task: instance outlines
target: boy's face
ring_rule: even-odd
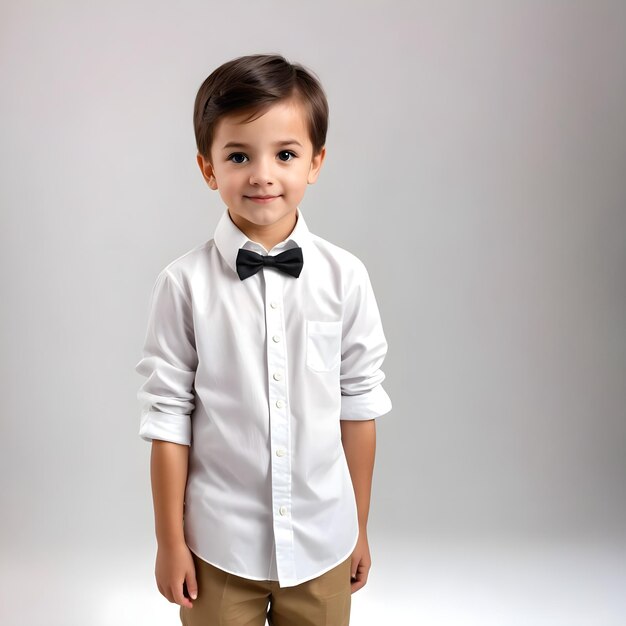
[[[219,121],[215,130],[210,160],[198,155],[197,160],[204,177],[211,189],[218,190],[236,225],[259,227],[278,225],[292,219],[299,204],[304,195],[307,185],[316,182],[325,154],[325,148],[313,158],[304,107],[296,100],[284,100],[272,105],[264,114],[251,122],[241,123],[249,113],[236,113],[224,117]]]

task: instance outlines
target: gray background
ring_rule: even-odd
[[[357,254],[369,268],[390,347],[384,369],[394,409],[378,421],[378,445],[369,530],[373,567],[367,587],[353,595],[353,624],[486,625],[614,625],[626,623],[626,125],[626,4],[606,1],[347,2],[100,2],[14,0],[0,5],[1,150],[2,398],[0,473],[0,619],[11,626],[177,624],[177,608],[159,595],[154,578],[155,546],[149,476],[149,445],[139,439],[138,377],[133,368],[140,356],[152,283],[163,265],[211,236],[223,207],[218,194],[209,190],[197,169],[191,117],[196,89],[212,69],[234,56],[276,51],[315,70],[327,90],[331,111],[326,160],[317,184],[309,188],[301,207],[312,231]]]

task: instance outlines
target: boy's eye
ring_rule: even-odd
[[[294,158],[297,156],[292,151],[286,150],[282,150],[284,151],[279,152],[279,155],[287,155],[292,157]],[[287,158],[281,158],[281,160],[286,161],[292,160],[293,159]]]
[[[236,157],[238,158],[239,157],[248,158],[242,153],[234,153],[228,157],[228,160],[231,160]],[[237,163],[241,163],[245,162],[242,160],[238,160],[238,159],[233,162]]]

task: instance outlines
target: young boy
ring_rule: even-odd
[[[211,189],[219,191],[225,207],[212,238],[167,264],[154,284],[143,356],[135,370],[147,378],[137,395],[143,406],[139,436],[152,443],[151,475],[158,548],[155,571],[159,592],[179,606],[183,626],[262,626],[267,618],[271,626],[348,625],[352,594],[366,583],[371,562],[366,530],[375,452],[375,418],[391,411],[391,401],[381,385],[387,345],[367,269],[356,256],[309,231],[299,206],[307,185],[316,182],[324,159],[329,106],[319,81],[303,67],[276,55],[249,55],[224,63],[203,82],[195,98],[194,121],[200,171]]]

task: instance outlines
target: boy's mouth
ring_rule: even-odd
[[[269,202],[279,197],[280,196],[244,196],[244,197],[253,201],[262,203]]]

